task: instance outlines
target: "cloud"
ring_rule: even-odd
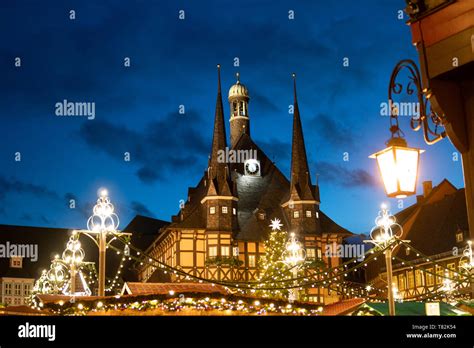
[[[349,169],[343,166],[327,162],[318,162],[317,165],[318,173],[320,176],[320,180],[331,183],[341,186],[354,188],[355,187],[371,187],[375,186],[375,179],[366,171],[362,169]]]
[[[92,212],[90,205],[85,203],[81,204],[77,196],[72,193],[69,192],[64,195],[64,199],[66,202],[67,208],[75,211],[79,213],[83,218],[88,219],[90,216]],[[74,208],[71,208],[70,204],[73,199],[75,204]]]
[[[273,161],[284,162],[286,163],[291,157],[291,144],[280,140],[275,138],[265,141],[257,141],[257,143],[262,149],[269,158],[269,159]]]
[[[256,108],[261,108],[263,111],[268,112],[274,112],[281,111],[275,103],[269,98],[255,91],[251,90],[251,95],[252,103],[255,103]]]
[[[332,117],[331,118],[328,114],[321,113],[309,120],[308,124],[311,129],[318,135],[318,139],[322,139],[326,143],[339,147],[350,147],[352,148],[355,144],[355,138],[354,131],[349,128],[344,124],[337,119],[336,116]]]
[[[130,207],[132,209],[133,213],[137,215],[141,215],[151,217],[155,217],[155,215],[143,204],[137,201],[132,201]]]
[[[210,130],[202,127],[203,121],[198,113],[192,110],[183,115],[176,113],[169,113],[162,120],[150,122],[142,131],[132,130],[121,125],[117,125],[107,121],[98,121],[83,123],[79,133],[82,139],[91,147],[101,150],[115,159],[122,161],[125,152],[130,154],[130,162],[138,166],[136,174],[141,181],[148,184],[164,179],[168,176],[191,171],[199,165],[205,165],[205,161],[210,150],[210,146],[208,137]]]
[[[0,176],[0,199],[4,198],[6,194],[10,193],[25,194],[29,194],[35,197],[42,198],[56,199],[59,198],[57,193],[47,188],[46,186],[29,183],[12,178],[8,179]]]

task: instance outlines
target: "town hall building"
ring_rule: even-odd
[[[241,83],[237,73],[237,81],[227,93],[230,110],[230,145],[226,135],[224,109],[221,92],[220,69],[218,65],[218,81],[212,144],[208,165],[197,185],[188,189],[188,196],[177,215],[172,217],[171,223],[161,228],[157,236],[144,253],[195,276],[211,279],[240,282],[255,280],[258,275],[258,263],[265,250],[265,242],[271,232],[270,221],[276,218],[282,221],[283,230],[295,233],[300,242],[304,245],[308,259],[323,259],[328,267],[336,267],[342,262],[339,257],[326,258],[323,252],[327,244],[342,244],[344,238],[352,234],[329,218],[320,208],[321,201],[318,183],[313,184],[307,158],[301,118],[297,100],[296,83],[294,74],[294,105],[291,156],[291,172],[288,179],[255,143],[251,136],[251,113],[249,108],[250,94],[245,85]],[[139,280],[143,282],[170,281],[182,281],[178,275],[164,275],[160,269],[145,263],[138,269]],[[325,304],[339,300],[337,293],[322,289],[310,289],[309,300]],[[229,154],[251,154],[241,161],[229,160]]]

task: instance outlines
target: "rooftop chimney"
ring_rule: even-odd
[[[432,189],[432,181],[425,181],[422,183],[423,187],[423,195],[425,198],[431,193]]]

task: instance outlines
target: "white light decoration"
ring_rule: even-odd
[[[375,225],[372,229],[370,233],[371,240],[370,242],[380,247],[384,247],[391,243],[395,238],[401,237],[402,231],[402,227],[396,221],[395,216],[391,215],[386,205],[382,203],[381,210],[375,220]]]
[[[402,236],[403,232],[402,226],[397,223],[395,217],[391,215],[386,205],[382,203],[381,208],[375,221],[375,225],[372,229],[370,233],[371,240],[363,241],[366,243],[373,243],[377,249],[384,250],[385,255],[387,279],[387,284],[392,284],[392,252],[396,241]],[[387,286],[388,292],[387,296],[389,307],[389,315],[394,316],[395,314],[395,306],[394,301],[398,295],[398,289],[391,286]],[[403,242],[409,242],[408,240]]]
[[[474,263],[472,245],[472,241],[467,241],[468,245],[466,247],[463,251],[463,255],[460,260],[459,264],[461,268],[468,272],[469,272],[474,269]]]
[[[419,159],[420,155],[424,150],[408,147],[405,140],[401,138],[393,138],[389,140],[387,148],[368,157],[376,159],[382,178],[387,196],[389,197],[404,198],[416,193],[416,186],[419,169]]]
[[[61,260],[57,254],[55,258],[51,263],[49,271],[47,271],[46,276],[48,281],[50,285],[53,289],[56,294],[60,289],[62,289],[67,282],[69,278],[69,273],[68,269],[62,260]]]
[[[282,226],[281,221],[281,220],[276,218],[272,220],[271,221],[270,227],[271,227],[273,231],[277,231],[276,230],[280,231]]]
[[[297,284],[298,269],[304,264],[306,257],[306,252],[301,243],[297,239],[295,233],[290,233],[290,236],[286,244],[285,250],[283,254],[283,262],[291,269],[294,280],[294,284]],[[291,288],[289,296],[289,302],[291,303],[298,299],[298,288]]]
[[[62,260],[68,265],[72,265],[79,266],[82,262],[84,258],[85,254],[80,242],[77,234],[73,233],[73,234],[70,238],[62,255]]]
[[[119,220],[118,216],[114,212],[114,207],[110,201],[109,197],[107,195],[107,190],[103,189],[101,192],[96,204],[93,209],[93,215],[88,219],[87,226],[90,231],[97,232],[107,232],[114,233],[118,228],[119,224]]]
[[[113,241],[123,236],[131,236],[131,233],[123,232],[118,231],[119,219],[115,212],[115,210],[108,196],[108,191],[105,189],[99,189],[99,199],[98,197],[96,204],[93,208],[93,215],[88,219],[87,224],[88,230],[80,230],[75,232],[84,234],[93,240],[99,250],[99,262],[98,285],[98,296],[105,296],[105,280],[106,276],[105,272],[106,262],[106,250]],[[124,254],[126,255],[130,253],[130,248],[126,245],[124,249]],[[110,240],[107,240],[109,236],[111,236]],[[121,254],[118,250],[116,254]],[[120,270],[116,273],[120,274]]]
[[[440,290],[446,293],[447,296],[451,295],[453,292],[455,288],[454,284],[453,283],[449,278],[449,274],[446,270],[445,274],[445,278],[443,281],[443,285]]]
[[[306,258],[306,254],[305,250],[300,242],[296,239],[295,233],[291,233],[286,245],[286,249],[284,253],[284,262],[292,268],[296,268],[303,264]]]

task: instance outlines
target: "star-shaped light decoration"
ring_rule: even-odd
[[[274,232],[276,230],[280,231],[282,226],[284,226],[281,224],[281,220],[277,218],[276,218],[272,220],[271,219],[271,224],[270,226]]]

